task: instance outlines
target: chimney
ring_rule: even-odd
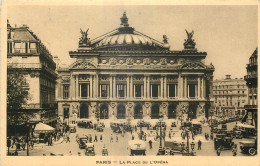
[[[224,79],[231,79],[231,75],[226,75],[226,78]]]

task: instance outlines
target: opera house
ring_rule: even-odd
[[[96,119],[108,119],[112,120],[123,119],[129,120],[136,119],[157,119],[162,116],[165,119],[176,119],[185,118],[190,120],[208,118],[213,107],[212,87],[214,66],[205,64],[206,52],[200,52],[195,48],[196,43],[193,39],[193,30],[190,34],[187,30],[187,37],[184,41],[184,50],[171,50],[166,35],[163,36],[162,42],[152,38],[136,30],[128,24],[128,19],[125,12],[121,18],[120,27],[103,35],[91,40],[88,36],[88,31],[81,31],[82,36],[79,42],[78,50],[69,52],[71,58],[75,58],[75,62],[71,64],[67,67],[58,69],[57,91],[58,113],[60,118],[73,120]]]

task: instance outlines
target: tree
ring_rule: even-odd
[[[7,72],[7,118],[8,122],[12,121],[15,122],[24,121],[28,121],[29,119],[29,114],[20,114],[20,110],[22,109],[22,106],[26,104],[28,99],[29,99],[29,87],[24,76],[24,75],[21,70],[15,69],[8,69]]]
[[[21,72],[16,69],[8,69],[7,74],[7,110],[14,110],[21,109],[22,107],[22,105],[26,104],[29,97],[29,92],[28,94],[29,89],[28,85],[24,76]]]

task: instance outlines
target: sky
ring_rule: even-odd
[[[49,50],[53,56],[57,56],[61,59],[61,63],[70,64],[71,60],[69,56],[69,51],[77,50],[80,36],[80,28],[85,30],[89,27],[88,35],[92,39],[117,28],[120,26],[120,19],[125,10],[128,18],[129,26],[133,27],[138,31],[147,35],[157,40],[162,41],[163,35],[167,35],[170,46],[170,50],[182,50],[184,41],[186,37],[185,29],[191,32],[194,29],[194,37],[198,51],[207,52],[206,65],[211,63],[215,66],[214,79],[224,79],[226,74],[230,74],[232,78],[242,78],[246,73],[246,66],[249,62],[249,58],[257,46],[257,32],[258,28],[257,15],[257,6],[161,6],[67,6],[25,6],[9,6],[7,12],[7,16],[11,25],[19,27],[25,24],[40,38],[43,43]]]

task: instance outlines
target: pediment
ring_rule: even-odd
[[[206,66],[200,63],[189,62],[191,63],[186,63],[181,66],[180,68],[183,69],[206,69]]]
[[[96,69],[97,68],[95,64],[94,64],[89,61],[78,61],[74,62],[71,66],[70,69]]]

